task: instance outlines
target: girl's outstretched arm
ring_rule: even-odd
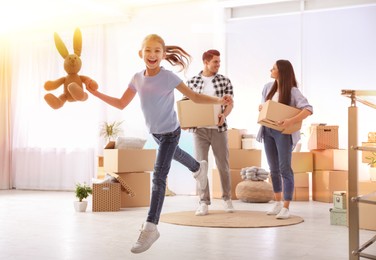
[[[121,98],[117,98],[109,96],[100,92],[96,90],[94,91],[90,89],[87,89],[89,92],[103,101],[112,106],[122,110],[123,109],[132,101],[136,94],[133,90],[128,87],[125,91]]]
[[[196,103],[204,103],[215,104],[228,105],[233,103],[232,97],[229,95],[227,95],[221,98],[219,97],[209,96],[204,94],[200,94],[192,90],[182,82],[176,87],[184,96],[185,96],[189,98],[191,100]]]

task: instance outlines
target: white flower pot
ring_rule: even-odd
[[[74,201],[74,207],[77,212],[85,212],[87,207],[88,202],[86,201],[78,202],[80,201]]]

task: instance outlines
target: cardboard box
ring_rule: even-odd
[[[227,130],[228,136],[228,149],[241,149],[242,147],[242,136],[247,133],[247,130],[245,129],[236,129],[232,128]]]
[[[310,152],[293,152],[292,155],[291,163],[292,169],[294,173],[308,172],[312,172],[313,170],[313,154]]]
[[[341,190],[347,190],[348,172],[346,171],[314,171],[312,174],[312,197],[314,201],[317,201],[331,203],[333,202],[333,192]]]
[[[262,109],[259,113],[258,119],[258,123],[264,126],[280,131],[285,134],[290,134],[297,131],[301,129],[302,123],[301,121],[286,129],[282,127],[277,125],[277,122],[285,119],[290,118],[300,113],[302,111],[294,107],[288,106],[287,105],[270,100],[267,100],[263,105]]]
[[[310,136],[308,142],[308,150],[323,149],[337,149],[339,148],[338,143],[338,126],[316,125],[312,125],[310,128]]]
[[[130,173],[117,173],[132,189],[134,195],[132,198],[127,192],[123,191],[121,193],[121,208],[136,207],[145,207],[150,206],[150,201],[151,189],[150,178],[151,172],[134,172]]]
[[[330,224],[332,225],[336,225],[347,226],[347,211],[348,210],[344,209],[331,208],[330,211]]]
[[[326,149],[324,150],[312,150],[313,156],[313,167],[314,171],[321,170],[330,170],[347,171],[348,169],[348,150],[346,149]]]
[[[243,135],[241,148],[244,149],[257,149],[257,144],[256,137],[258,137],[254,134],[249,134],[247,135]]]
[[[229,165],[230,169],[239,169],[247,167],[256,166],[261,167],[261,150],[257,150],[257,149],[253,150],[235,149],[229,149]]]
[[[131,188],[128,185],[125,180],[118,175],[114,173],[108,173],[112,176],[118,180],[118,183],[104,183],[98,184],[94,183],[93,186],[93,194],[92,192],[93,197],[92,210],[93,212],[114,211],[119,211],[121,207],[121,194],[122,192],[131,198],[135,195]]]
[[[156,149],[114,149],[115,145],[115,142],[109,142],[104,151],[104,170],[108,172],[122,173],[123,172],[134,172],[153,171],[156,158]]]
[[[102,156],[98,156],[98,167],[103,167],[104,165],[103,166],[104,161],[104,157]]]
[[[309,187],[295,187],[294,190],[293,200],[296,201],[309,201]]]
[[[121,184],[119,183],[107,183],[99,184],[93,183],[92,206],[92,211],[95,212],[119,211],[121,207],[120,193],[121,191]]]
[[[343,210],[347,209],[347,200],[346,191],[334,191],[333,194],[333,205],[335,209],[339,209]]]
[[[221,105],[217,104],[197,104],[190,100],[186,99],[184,100],[177,101],[177,108],[178,116],[180,123],[181,128],[192,127],[214,126],[218,124],[218,116],[221,112]]]
[[[309,187],[309,174],[308,172],[306,173],[294,173],[294,187]]]
[[[368,163],[372,160],[371,159],[367,159],[367,157],[374,157],[376,156],[371,153],[375,153],[376,155],[376,152],[366,151],[362,151],[362,163]],[[376,143],[374,142],[362,142],[362,146],[371,147],[375,147],[376,149]]]
[[[218,169],[213,169],[212,172],[212,189],[211,194],[212,192],[212,198],[222,199],[222,188],[219,174]],[[231,199],[233,200],[237,200],[236,193],[235,194],[237,184],[241,182],[243,180],[240,173],[241,169],[230,169],[231,181]]]
[[[364,229],[376,231],[376,223],[375,219],[376,213],[376,205],[374,204],[359,203],[358,205],[359,209],[359,228]],[[368,181],[359,181],[358,188],[358,194],[361,195],[365,195],[370,194],[376,192],[376,182]],[[376,195],[374,195],[367,198],[369,200],[376,201]]]

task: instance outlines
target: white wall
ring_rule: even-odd
[[[350,105],[350,99],[341,96],[341,89],[347,89],[368,90],[375,89],[374,77],[376,68],[376,51],[375,47],[376,37],[376,5],[320,10],[301,13],[295,13],[238,19],[230,19],[227,24],[227,74],[231,77],[236,88],[236,106],[231,117],[231,125],[240,128],[246,128],[252,132],[256,131],[257,107],[261,97],[262,86],[267,82],[271,81],[269,70],[277,59],[289,59],[294,66],[297,78],[300,83],[300,88],[313,106],[314,114],[303,122],[305,130],[311,123],[321,122],[330,125],[339,125],[339,147],[347,149],[347,109]],[[376,114],[374,110],[359,103],[359,142],[366,141],[368,132],[375,131],[376,123],[372,118]],[[366,164],[360,164],[360,179],[368,179],[368,169]]]

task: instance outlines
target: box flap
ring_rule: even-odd
[[[126,190],[125,191],[130,197],[134,197],[135,195],[134,193],[125,181],[125,180],[121,178],[118,174],[110,172],[108,174],[117,179],[121,185],[122,186],[122,190]]]
[[[109,141],[107,145],[106,145],[104,149],[114,149],[115,147],[115,141]]]

